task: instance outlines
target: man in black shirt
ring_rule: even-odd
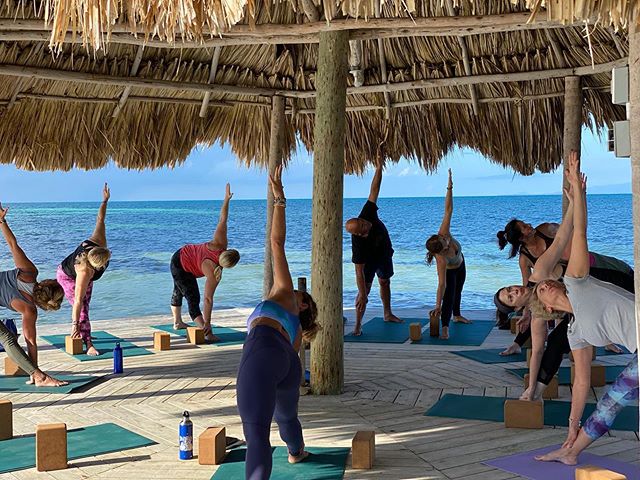
[[[391,313],[391,302],[390,279],[394,275],[392,257],[394,252],[388,232],[385,226],[378,217],[377,212],[378,208],[376,204],[379,194],[382,178],[382,168],[380,164],[376,169],[372,182],[369,197],[358,217],[349,219],[346,223],[345,228],[352,236],[352,261],[355,265],[356,279],[358,290],[356,301],[356,324],[353,335],[361,335],[361,325],[373,280],[377,274],[380,287],[380,295],[384,311],[384,320],[388,322],[400,323],[403,321]]]

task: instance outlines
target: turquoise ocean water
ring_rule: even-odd
[[[93,320],[168,313],[172,286],[169,265],[171,255],[183,244],[207,241],[215,228],[220,201],[150,202],[114,202],[110,204],[107,219],[107,237],[113,256],[110,267],[101,280],[95,283],[90,315]],[[521,282],[517,259],[507,260],[507,252],[498,250],[495,234],[514,216],[536,225],[544,221],[558,221],[561,214],[560,196],[502,196],[497,197],[465,197],[456,199],[451,231],[461,243],[467,264],[467,280],[463,294],[463,308],[491,308],[493,294],[499,286]],[[386,224],[393,241],[395,274],[392,280],[393,305],[397,308],[426,307],[434,302],[436,286],[436,268],[425,265],[425,239],[439,228],[443,209],[443,198],[386,198],[379,201],[379,216]],[[11,205],[8,219],[22,247],[39,268],[41,280],[55,275],[56,265],[92,232],[98,203],[34,203]],[[252,306],[261,299],[264,242],[265,200],[232,200],[229,225],[230,247],[239,249],[242,256],[240,264],[226,272],[214,298],[214,308]],[[619,257],[631,264],[633,259],[632,206],[631,195],[590,195],[589,200],[589,238],[591,250]],[[293,276],[310,276],[311,244],[311,200],[289,200],[287,208],[287,254]],[[343,235],[344,269],[343,278],[345,307],[353,306],[356,291],[349,235]],[[67,322],[70,318],[70,307],[66,302],[59,312],[41,313],[39,323]],[[357,216],[365,199],[346,199],[344,205],[344,219]],[[6,243],[0,244],[0,269],[14,268]],[[380,306],[375,284],[369,305]]]

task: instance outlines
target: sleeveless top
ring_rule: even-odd
[[[452,236],[450,236],[451,242],[456,249],[456,255],[452,257],[444,257],[446,261],[447,268],[456,268],[461,264],[463,259],[461,246],[459,242]]]
[[[219,262],[219,257],[223,250],[210,250],[208,247],[208,242],[200,244],[187,244],[180,249],[180,261],[183,269],[188,272],[193,274],[197,278],[204,277],[204,274],[202,270],[202,264],[204,260],[208,259],[218,266]]]
[[[532,263],[534,265],[539,257],[536,257],[523,245],[520,250],[521,254],[525,255]],[[554,239],[536,230],[535,235],[543,239],[547,248],[549,248],[553,242]]]
[[[20,292],[19,286],[24,286],[23,288],[26,292],[29,287],[33,291],[34,284],[24,282],[18,279],[18,275],[21,271],[17,268],[12,270],[0,272],[0,306],[1,306],[14,311],[16,310],[11,306],[11,302],[15,299],[23,300],[29,304],[34,304],[30,301]]]
[[[277,321],[285,330],[288,333],[291,344],[293,345],[295,341],[298,332],[301,327],[299,317],[289,312],[276,302],[267,300],[258,304],[247,320],[248,333],[249,333],[252,321],[259,317],[265,317]]]
[[[71,255],[67,256],[61,263],[61,267],[66,275],[74,279],[76,278],[76,272],[75,270],[76,260],[82,253],[87,253],[96,247],[101,247],[91,240],[86,240],[80,244]],[[92,267],[94,271],[94,274],[91,281],[95,281],[101,278],[110,263],[108,261],[104,268],[99,270]]]

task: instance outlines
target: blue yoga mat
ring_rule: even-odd
[[[476,361],[485,364],[509,363],[520,362],[526,362],[526,349],[523,349],[521,353],[512,355],[504,356],[499,355],[505,348],[498,348],[496,349],[482,349],[478,350],[456,351],[451,353]]]
[[[624,370],[625,366],[605,366],[605,377],[606,383],[613,383],[620,373]],[[560,367],[558,373],[557,373],[559,385],[571,385],[570,375],[571,375],[570,367]],[[521,378],[525,378],[523,377],[530,372],[528,368],[517,368],[515,369],[507,369],[508,372]]]
[[[329,448],[311,447],[304,448],[310,453],[308,458],[297,464],[289,464],[287,459],[288,455],[287,447],[276,447],[273,451],[273,466],[270,480],[339,480],[343,478],[344,474],[346,459],[351,449],[334,447]],[[224,461],[211,478],[211,480],[245,480],[245,448],[238,448],[228,452]]]
[[[59,380],[69,381],[68,385],[57,387],[37,387],[34,385],[29,385],[25,383],[28,377],[4,376],[0,376],[0,392],[23,393],[37,393],[48,394],[52,393],[63,394],[71,393],[80,388],[90,384],[99,380],[104,377],[96,376],[68,375],[58,375],[52,372],[47,372]]]
[[[129,342],[125,340],[112,335],[104,331],[96,331],[91,333],[93,343],[95,347],[101,354],[97,356],[90,356],[85,354],[75,355],[70,355],[74,358],[81,361],[88,361],[108,359],[113,358],[113,352],[116,342],[119,342],[123,352],[123,356],[128,357],[154,354],[152,352]],[[65,348],[65,338],[67,335],[52,335],[42,336],[41,338],[66,353]]]
[[[451,394],[446,394],[423,415],[429,416],[499,422],[504,422],[504,402],[508,399],[501,397],[467,396]],[[546,400],[544,404],[544,425],[567,427],[571,403],[562,401]],[[613,425],[612,430],[629,431],[638,431],[638,407],[625,407],[618,415]],[[595,409],[595,404],[587,403],[582,419],[583,423]]]
[[[400,344],[406,342],[409,338],[409,325],[412,323],[420,323],[424,326],[428,320],[424,318],[403,318],[404,322],[400,323],[385,322],[382,317],[375,317],[362,325],[362,335],[356,336],[349,334],[344,336],[344,342],[350,342],[373,343],[385,343]]]
[[[477,320],[470,318],[474,322],[471,324],[466,324],[451,322],[449,330],[449,340],[443,340],[438,337],[431,337],[428,331],[423,332],[422,340],[411,343],[415,344],[438,345],[451,346],[449,345],[470,346],[480,346],[494,327],[494,322],[485,320]]]
[[[67,431],[68,459],[70,460],[136,448],[156,444],[154,441],[112,423],[102,424]],[[0,473],[5,473],[35,467],[35,435],[29,435],[6,440],[0,442]]]
[[[230,328],[213,325],[212,327],[214,335],[220,338],[220,342],[210,343],[205,343],[208,345],[218,346],[240,344],[244,343],[246,336],[246,332],[244,332]],[[173,324],[165,324],[163,325],[154,325],[152,328],[164,331],[174,335],[177,335],[186,338],[187,336],[187,329],[174,330]]]

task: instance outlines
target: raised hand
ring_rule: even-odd
[[[108,202],[110,198],[110,190],[107,183],[105,182],[103,189],[103,202]]]
[[[278,165],[272,174],[269,174],[269,179],[272,190],[274,197],[284,197],[284,188],[282,184],[282,173],[283,165]]]
[[[574,185],[578,185],[580,183],[581,179],[579,167],[579,157],[577,151],[571,151],[568,159],[567,166],[565,173],[568,181]]]
[[[9,209],[9,207],[4,208],[0,202],[0,221],[4,221]]]
[[[453,185],[452,176],[452,172],[450,168],[448,170],[448,184],[447,188],[452,189]]]
[[[225,196],[225,200],[229,200],[232,198],[233,194],[231,191],[231,188],[229,183],[227,183],[226,186]]]

